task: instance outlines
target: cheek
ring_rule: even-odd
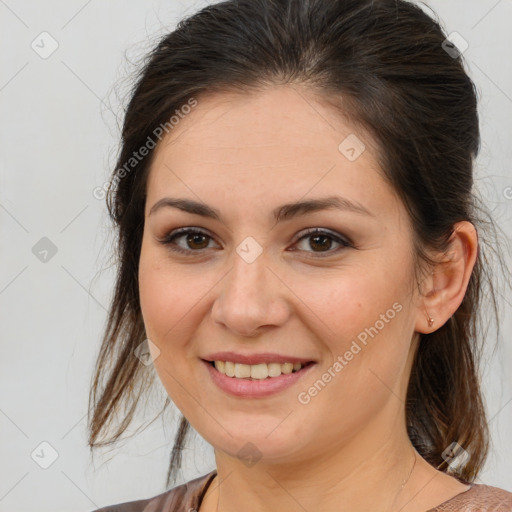
[[[139,267],[139,289],[140,305],[147,336],[158,348],[158,357],[154,359],[154,366],[170,396],[181,404],[182,387],[190,387],[190,376],[197,371],[198,348],[196,343],[199,326],[208,312],[208,291],[214,287],[217,280],[215,275],[211,276],[205,271],[199,272],[197,268],[184,268],[169,264],[169,260],[158,251],[142,249]],[[194,382],[198,382],[197,375]]]
[[[177,339],[176,332],[182,330],[184,322],[188,315],[193,313],[194,305],[198,303],[202,295],[201,290],[196,287],[194,281],[187,278],[184,273],[171,267],[161,256],[150,249],[145,250],[143,245],[139,266],[139,292],[141,309],[147,333],[149,338],[153,337],[161,349],[165,349],[171,339]]]
[[[407,291],[408,282],[403,268],[395,269],[397,278],[389,279],[393,274],[391,269],[351,273],[347,271],[346,275],[339,274],[336,279],[331,279],[321,282],[303,281],[302,288],[308,306],[320,320],[318,334],[332,357],[324,362],[323,372],[329,383],[316,401],[318,407],[327,407],[336,402],[342,411],[351,411],[354,421],[359,421],[363,416],[372,414],[390,398],[390,388],[398,391],[409,353],[411,322],[410,295]]]
[[[152,353],[154,367],[165,390],[176,406],[182,411],[188,411],[190,398],[184,390],[190,387],[190,368],[187,355],[188,345],[194,322],[194,307],[201,295],[198,291],[194,291],[194,287],[190,280],[186,280],[180,272],[170,271],[158,255],[142,249],[139,267],[139,289],[140,305],[147,336],[158,349],[156,358]]]
[[[341,401],[350,409],[358,408],[360,398],[371,402],[386,399],[389,393],[388,388],[393,389],[403,372],[409,351],[411,323],[407,274],[403,262],[401,268],[389,267],[383,272],[382,266],[366,266],[364,272],[352,269],[318,280],[308,278],[295,282],[297,295],[305,298],[302,309],[312,311],[314,315],[309,314],[317,338],[321,340],[329,355],[323,362],[324,370],[336,375],[329,392],[322,396],[328,401],[339,396],[340,392],[353,391],[347,395]],[[394,274],[398,277],[390,279]],[[332,368],[337,360],[337,366]]]
[[[140,305],[144,322],[149,339],[155,338],[155,342],[164,328],[164,324],[168,323],[169,317],[173,310],[169,308],[169,299],[174,295],[172,291],[174,287],[166,286],[161,277],[161,268],[159,264],[147,256],[142,251],[139,267],[139,291]]]
[[[401,296],[397,283],[391,285],[389,279],[372,273],[367,270],[363,272],[341,272],[337,275],[327,276],[319,280],[314,280],[307,277],[302,280],[295,279],[294,291],[315,316],[325,335],[321,339],[346,340],[352,339],[376,322],[381,314],[385,315],[388,310],[392,309],[393,303],[399,301]]]

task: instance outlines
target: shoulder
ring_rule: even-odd
[[[208,486],[216,475],[215,470],[207,474],[196,478],[151,498],[150,498],[110,505],[90,512],[192,512],[196,512]]]
[[[457,495],[453,498],[428,512],[464,512],[468,511],[475,512],[512,512],[512,493],[503,489],[482,484],[473,484],[470,489]]]

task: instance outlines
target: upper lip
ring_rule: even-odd
[[[242,354],[232,352],[217,352],[208,355],[203,358],[208,361],[227,361],[237,363],[252,365],[263,363],[302,363],[315,362],[311,359],[291,356],[275,353]]]

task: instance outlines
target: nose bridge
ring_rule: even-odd
[[[269,297],[265,297],[266,291],[266,284],[268,277],[268,259],[263,250],[256,252],[255,248],[242,243],[237,248],[232,260],[233,267],[227,278],[223,292],[226,299],[241,300],[240,306],[246,305],[253,309],[261,306],[268,301]]]
[[[263,249],[254,239],[250,240],[246,239],[238,246],[233,254],[231,270],[221,282],[221,291],[214,304],[212,313],[214,320],[223,324],[230,329],[240,334],[248,336],[255,332],[261,325],[277,325],[283,322],[287,315],[287,308],[279,292],[279,287],[269,281],[276,278],[267,267],[270,263],[266,254]]]

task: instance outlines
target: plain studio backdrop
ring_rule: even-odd
[[[108,264],[112,238],[104,199],[97,199],[92,191],[105,183],[115,163],[123,105],[134,68],[141,56],[152,48],[159,36],[173,29],[179,19],[207,4],[174,0],[136,1],[108,0],[38,1],[0,0],[0,31],[2,38],[0,69],[0,216],[1,256],[0,291],[1,350],[0,377],[0,510],[12,512],[88,511],[100,506],[152,496],[162,493],[178,414],[173,409],[138,435],[111,449],[99,451],[92,461],[86,443],[86,417],[89,386],[113,285],[114,269]],[[434,0],[425,2],[439,14],[446,33],[458,32],[467,43],[464,58],[479,91],[482,144],[475,173],[481,193],[508,237],[512,237],[512,68],[510,64],[512,4],[511,0]],[[491,426],[493,446],[487,464],[477,482],[512,489],[512,316],[510,293],[500,299],[503,321],[499,347],[496,353],[484,359],[484,390]],[[190,436],[179,483],[209,472],[214,466],[213,449],[197,436]],[[160,383],[127,434],[150,422],[162,406],[166,394]]]

